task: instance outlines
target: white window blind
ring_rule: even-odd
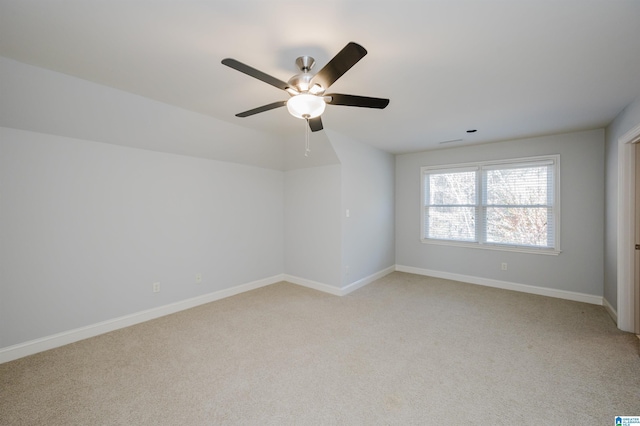
[[[476,241],[477,195],[477,177],[478,167],[472,168],[462,168],[434,171],[426,175],[424,200],[427,200],[424,215],[426,238],[465,241]]]
[[[558,188],[559,156],[542,157],[495,162],[488,162],[446,167],[422,167],[423,204],[422,225],[422,241],[427,242],[455,242],[506,248],[545,250],[558,250],[559,194]]]
[[[535,247],[554,247],[554,219],[553,208],[554,200],[553,177],[554,165],[552,161],[538,164],[510,165],[483,167],[482,186],[483,201],[482,205],[484,225],[482,228],[486,233],[484,240],[488,243],[505,244]]]

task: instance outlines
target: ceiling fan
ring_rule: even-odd
[[[297,57],[296,64],[301,72],[285,82],[231,58],[222,59],[222,64],[262,81],[287,92],[290,96],[289,100],[275,102],[236,114],[237,117],[246,117],[281,107],[286,105],[289,112],[295,117],[307,120],[309,127],[313,132],[323,130],[321,115],[325,109],[326,104],[383,109],[390,103],[388,99],[333,93],[325,94],[326,90],[338,79],[366,55],[367,51],[357,43],[350,42],[319,71],[315,75],[310,73],[315,63],[314,57],[306,56]]]

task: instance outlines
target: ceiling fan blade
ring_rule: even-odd
[[[285,90],[289,88],[289,84],[267,74],[252,67],[242,63],[234,59],[227,58],[222,60],[222,64],[255,78],[280,89]]]
[[[319,131],[323,129],[323,126],[322,121],[320,116],[316,117],[308,120],[309,126],[312,132],[314,132]]]
[[[338,105],[384,109],[389,103],[389,99],[369,97],[353,95],[343,94],[328,94],[324,97],[331,97],[331,100],[326,103],[333,105]]]
[[[286,101],[279,101],[246,111],[236,114],[237,117],[246,117],[257,114],[263,112],[271,110],[276,108],[281,107],[286,105]]]
[[[313,77],[312,84],[319,84],[326,90],[339,78],[354,65],[367,54],[367,50],[355,42],[350,42],[336,55]]]

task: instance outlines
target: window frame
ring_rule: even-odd
[[[561,233],[560,154],[474,162],[425,166],[420,168],[420,239],[423,244],[443,245],[504,251],[531,253],[549,255],[558,255],[561,251],[560,239]],[[483,180],[483,171],[489,169],[512,168],[540,165],[551,163],[553,169],[552,196],[552,215],[554,220],[553,235],[554,247],[536,247],[513,244],[486,242],[486,233],[484,216],[487,208],[482,192],[486,189],[486,184]],[[464,241],[430,238],[426,238],[426,213],[428,207],[425,203],[426,189],[426,175],[435,173],[460,172],[474,170],[476,171],[475,202],[476,220],[475,227],[475,241]]]

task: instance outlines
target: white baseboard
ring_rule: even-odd
[[[511,290],[582,302],[604,306],[615,321],[618,314],[604,298],[597,296],[489,279],[399,265],[394,265],[350,284],[342,288],[286,274],[281,274],[210,293],[200,296],[79,328],[0,349],[0,364],[30,355],[147,321],[252,290],[279,282],[284,281],[310,288],[337,296],[344,296],[362,287],[395,271],[410,273]]]
[[[282,281],[288,282],[338,296],[343,296],[376,280],[394,271],[396,266],[393,266],[350,284],[344,288],[339,288],[303,278],[282,274],[251,282],[162,306],[63,332],[0,349],[0,364],[92,337],[144,322],[228,297],[269,285]]]
[[[337,287],[330,285],[307,279],[291,275],[285,274],[283,280],[294,284],[309,288],[323,292],[338,296],[341,296],[341,289]]]
[[[381,278],[395,271],[397,266],[393,265],[369,276],[361,279],[350,284],[343,288],[342,289],[342,296],[350,293]]]
[[[603,298],[603,305],[606,310],[612,318],[615,323],[617,324],[617,312],[608,301],[607,299]]]
[[[603,305],[603,297],[581,293],[541,287],[503,281],[465,275],[446,272],[412,267],[400,265],[396,265],[397,271],[453,280],[467,283],[522,292],[581,302],[598,305]]]
[[[284,274],[284,280],[288,282],[310,288],[337,296],[344,296],[362,287],[395,271],[396,269],[395,264],[378,272],[349,284],[345,287],[341,288],[295,276]]]
[[[144,322],[174,313],[235,295],[286,280],[282,274],[274,276],[225,289],[177,302],[124,316],[83,327],[63,332],[0,349],[0,364],[40,352],[58,347],[112,331]]]

